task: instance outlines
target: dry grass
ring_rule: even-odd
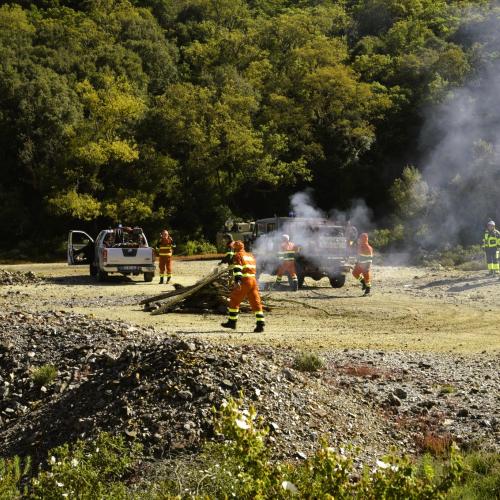
[[[363,378],[372,378],[370,379],[384,378],[386,379],[390,378],[394,375],[387,370],[382,369],[374,366],[365,364],[361,364],[357,365],[350,364],[334,367],[339,373],[352,376]]]
[[[420,450],[425,453],[429,453],[437,457],[442,457],[448,455],[453,441],[452,435],[448,433],[442,434],[438,434],[430,431],[421,436],[417,437],[416,442],[417,445]]]

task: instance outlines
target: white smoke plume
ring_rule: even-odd
[[[429,246],[479,243],[486,222],[491,218],[496,218],[498,228],[500,213],[500,60],[497,55],[500,47],[500,14],[493,12],[484,22],[466,27],[467,36],[481,45],[481,62],[474,75],[462,88],[453,90],[440,105],[434,108],[429,114],[420,139],[421,148],[427,152],[422,170],[431,193],[429,210],[423,223],[429,228],[423,238],[423,243]]]
[[[272,261],[272,257],[277,255],[284,234],[289,235],[291,241],[300,247],[300,255],[332,275],[338,274],[336,266],[353,258],[352,251],[346,244],[344,231],[348,216],[345,212],[332,209],[328,214],[317,207],[313,200],[311,191],[294,193],[290,199],[290,217],[285,220],[281,219],[279,228],[276,218],[271,218],[265,223],[259,223],[265,228],[264,232],[259,229],[260,235],[252,246],[252,251],[256,254],[261,271],[265,274],[272,274],[275,269],[276,260]],[[370,222],[371,213],[364,203],[357,201],[353,206],[349,214],[352,224],[360,224],[359,229],[365,231],[372,226]],[[318,274],[316,279],[320,278],[322,274]]]

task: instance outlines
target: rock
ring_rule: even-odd
[[[408,395],[406,391],[404,389],[400,388],[396,388],[394,392],[395,396],[396,396],[400,399],[406,399]]]

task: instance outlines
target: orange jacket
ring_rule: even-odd
[[[285,261],[290,261],[295,260],[295,256],[297,251],[298,251],[298,248],[293,242],[289,241],[287,242],[283,242],[280,246],[280,250],[278,254],[279,259]]]
[[[240,282],[244,278],[255,279],[256,269],[256,263],[255,259],[252,254],[248,253],[244,251],[240,251],[235,253],[232,260],[232,264],[233,276],[236,283]]]
[[[368,233],[362,233],[358,240],[358,256],[357,261],[362,264],[372,263],[373,258],[373,248],[369,245],[368,240]]]
[[[166,238],[161,238],[157,243],[156,247],[156,251],[157,255],[161,257],[172,256],[173,252],[173,242],[172,238],[169,236]]]

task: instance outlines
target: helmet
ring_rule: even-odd
[[[238,241],[234,241],[233,246],[234,247],[232,247],[235,252],[238,252],[244,250],[244,243],[240,240],[236,240]]]
[[[289,235],[287,234],[283,234],[282,237],[283,240],[289,241],[290,239]]]
[[[491,221],[488,221],[487,226],[495,226],[495,222],[493,220],[489,220]]]

